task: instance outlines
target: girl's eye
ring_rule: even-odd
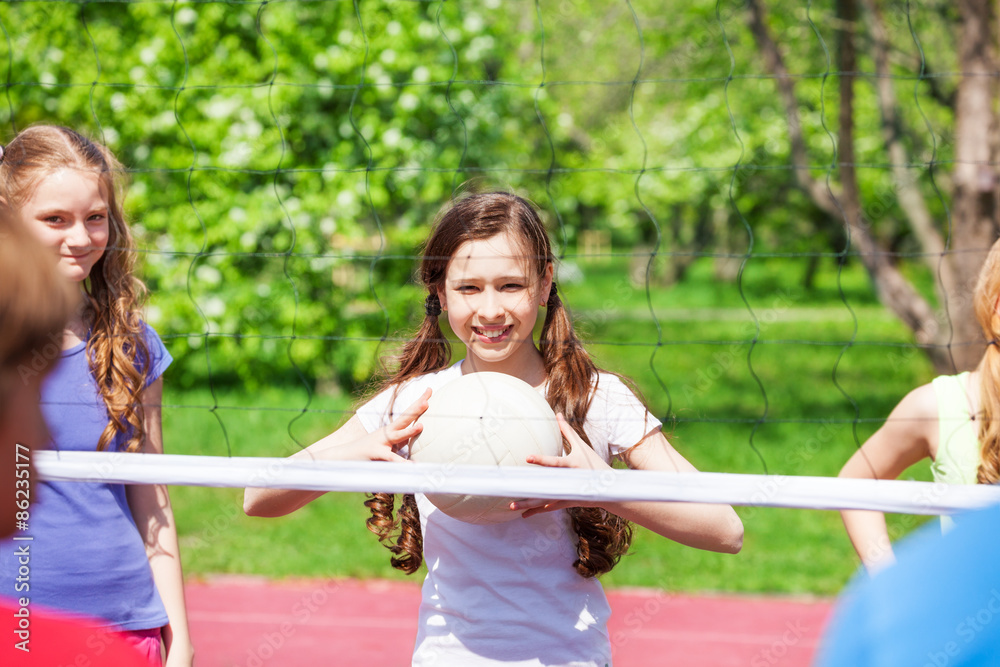
[[[58,216],[47,216],[44,221],[51,224],[58,224],[62,222],[62,219]]]
[[[88,219],[88,221],[95,222],[99,222],[103,221],[106,217],[105,214],[92,214]]]
[[[472,285],[462,285],[457,288],[457,292],[464,293],[473,293],[477,288]]]
[[[515,291],[523,289],[523,285],[516,283],[509,283],[504,285],[502,289],[511,291]]]

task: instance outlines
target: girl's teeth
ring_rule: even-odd
[[[489,338],[496,338],[502,335],[506,331],[506,327],[505,329],[495,330],[481,330],[482,334]]]

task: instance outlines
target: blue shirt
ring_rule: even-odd
[[[154,584],[143,541],[135,525],[122,484],[34,481],[31,485],[32,500],[28,530],[15,533],[20,537],[30,536],[32,541],[0,541],[0,595],[29,598],[31,603],[102,619],[126,631],[163,627],[169,618]],[[41,407],[52,437],[51,448],[60,451],[95,451],[99,438],[108,422],[108,414],[88,365],[84,342],[61,353],[60,361],[42,384]],[[146,380],[147,386],[160,377],[172,360],[155,330],[144,324],[150,362]],[[16,582],[18,569],[14,549],[29,544],[30,553],[28,582]],[[127,438],[118,433],[108,451],[124,451]]]

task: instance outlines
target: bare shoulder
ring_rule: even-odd
[[[894,414],[898,412],[906,412],[906,416],[921,417],[936,417],[938,409],[937,398],[931,383],[927,383],[912,390],[904,397],[893,411]]]
[[[929,384],[914,388],[896,405],[884,423],[851,457],[841,470],[840,477],[856,478],[896,479],[906,468],[928,457],[933,458],[936,454],[938,438],[938,425],[937,402],[933,387]]]
[[[911,437],[923,441],[926,445],[928,453],[932,459],[936,456],[938,437],[938,401],[932,384],[928,383],[912,390],[903,398],[889,416],[889,420],[894,421],[898,429],[905,432]]]

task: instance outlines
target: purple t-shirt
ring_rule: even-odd
[[[129,509],[123,484],[33,481],[31,488],[34,503],[30,509],[29,530],[16,532],[17,537],[31,536],[31,542],[0,541],[0,596],[29,598],[31,603],[107,620],[109,624],[128,631],[162,627],[169,620],[154,583],[144,546]],[[84,343],[63,351],[58,364],[42,385],[41,405],[52,439],[51,448],[62,451],[94,451],[109,418],[90,371]],[[151,362],[147,376],[147,386],[160,377],[172,360],[153,328],[143,325]],[[28,590],[17,590],[18,564],[13,550],[27,544],[30,550]],[[120,433],[108,450],[124,451],[126,439]]]

